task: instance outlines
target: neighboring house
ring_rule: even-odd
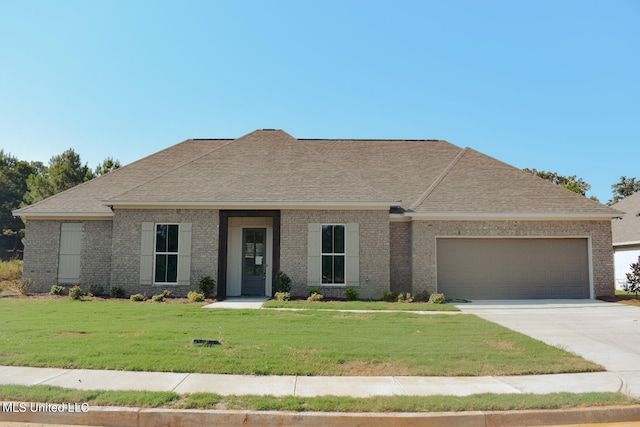
[[[614,251],[616,287],[622,290],[627,281],[626,274],[631,271],[630,265],[638,261],[640,254],[640,192],[637,192],[615,204],[612,207],[625,213],[620,215],[612,221],[612,235]]]
[[[218,280],[218,298],[242,295],[273,295],[273,276],[281,270],[291,277],[294,295],[306,296],[315,287],[330,297],[343,297],[345,288],[354,287],[361,298],[379,299],[385,292],[440,292],[451,298],[486,299],[545,298],[593,298],[613,295],[612,219],[621,213],[469,148],[461,148],[441,140],[325,140],[297,139],[280,130],[259,130],[237,139],[198,139],[186,141],[15,212],[27,221],[24,276],[32,279],[37,290],[45,293],[55,283],[125,288],[128,293],[156,294],[167,288],[183,296],[206,274]]]

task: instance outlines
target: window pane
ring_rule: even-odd
[[[156,252],[166,252],[167,244],[167,225],[159,224],[156,227]]]
[[[167,248],[167,252],[178,252],[178,225],[168,225]]]
[[[333,258],[334,270],[333,283],[337,283],[341,284],[345,283],[344,268],[345,260],[345,256],[334,256]]]
[[[178,255],[167,255],[167,273],[166,282],[171,283],[177,283],[177,275]]]
[[[334,226],[334,238],[333,253],[345,253],[345,227],[341,225]]]
[[[155,260],[155,269],[154,282],[166,282],[167,259],[167,255],[156,255]]]
[[[333,253],[333,226],[329,225],[322,225],[322,253]]]
[[[333,256],[322,256],[322,283],[333,283]]]
[[[250,276],[254,276],[255,274],[255,259],[253,255],[251,254],[246,254],[245,257],[244,267],[244,271],[245,275]]]

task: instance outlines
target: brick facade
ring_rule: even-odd
[[[218,232],[219,212],[215,210],[179,209],[168,210],[117,210],[112,221],[77,221],[31,220],[26,223],[26,241],[24,257],[24,277],[33,280],[32,292],[48,292],[53,284],[57,284],[60,240],[60,223],[65,222],[81,222],[83,226],[80,278],[80,285],[85,291],[91,286],[102,287],[107,294],[112,286],[122,286],[128,294],[141,293],[150,296],[170,288],[176,296],[185,296],[189,290],[195,289],[200,278],[207,275],[217,279],[219,237]],[[307,296],[309,291],[307,284],[308,223],[342,224],[359,223],[359,265],[360,283],[357,289],[360,299],[379,299],[385,291],[417,293],[426,290],[432,293],[436,291],[436,238],[457,236],[470,237],[588,237],[590,241],[594,297],[610,296],[614,293],[613,276],[613,254],[610,222],[606,220],[592,221],[434,221],[390,222],[388,212],[380,210],[281,210],[280,269],[292,278],[292,295]],[[191,282],[188,286],[166,285],[140,285],[141,228],[143,222],[192,223]],[[326,297],[344,298],[344,288],[340,286],[324,286],[320,289]]]
[[[165,289],[171,290],[175,296],[186,296],[189,291],[194,290],[202,277],[207,275],[217,279],[218,253],[218,210],[206,210],[168,209],[166,210],[117,210],[114,217],[113,226],[112,270],[111,287],[119,286],[125,289],[128,295],[138,293],[145,294],[149,297],[160,293]],[[140,262],[142,222],[167,223],[192,223],[191,271],[190,272],[191,282],[188,286],[176,285],[140,285]]]
[[[594,296],[599,297],[612,296],[614,291],[613,282],[613,253],[611,235],[611,221],[602,220],[600,221],[415,221],[411,223],[412,288],[414,293],[425,290],[431,293],[436,292],[436,237],[454,236],[489,237],[590,237],[592,252],[593,278]]]
[[[401,222],[389,222],[390,242],[390,290],[397,294],[404,292],[412,292],[411,269],[411,223],[406,220]]]
[[[292,295],[301,296],[307,296],[309,292],[307,285],[307,250],[308,240],[307,236],[309,223],[337,224],[359,223],[360,276],[360,284],[357,290],[359,298],[379,299],[384,292],[389,290],[389,216],[387,211],[381,210],[370,210],[366,211],[352,210],[281,210],[281,262],[280,269],[292,279]],[[336,286],[322,286],[321,291],[325,297],[344,298],[344,287]]]

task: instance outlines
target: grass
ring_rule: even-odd
[[[23,261],[15,259],[14,260],[4,261],[0,261],[0,282],[17,280],[22,277],[23,267]]]
[[[0,298],[0,365],[151,371],[271,375],[415,375],[458,376],[543,374],[549,373],[599,371],[601,367],[576,356],[472,315],[462,314],[450,315],[410,313],[360,313],[314,310],[295,311],[202,309],[198,304],[135,303],[121,300],[93,301],[72,301],[68,299]],[[208,347],[190,345],[193,338],[219,340],[223,345]]]
[[[640,300],[635,293],[628,292],[623,290],[616,290],[615,293],[615,297],[617,301],[625,304],[632,305],[640,306]]]
[[[384,310],[407,311],[461,311],[456,307],[446,304],[412,303],[396,303],[376,301],[366,302],[368,301],[329,301],[319,302],[297,301],[277,301],[271,300],[264,304],[264,308],[287,308],[317,310]]]
[[[312,397],[236,395],[227,396],[205,393],[198,393],[181,395],[171,392],[97,391],[82,391],[49,386],[0,385],[0,400],[58,403],[66,403],[70,402],[87,403],[91,406],[127,406],[152,408],[199,409],[219,409],[304,412],[312,411],[331,412],[433,412],[492,410],[497,411],[535,409],[555,409],[612,405],[624,405],[637,404],[638,401],[619,393],[556,393],[543,395],[533,394],[480,394],[462,397],[452,396],[382,396],[367,398],[359,398],[328,396]]]

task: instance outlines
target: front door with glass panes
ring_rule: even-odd
[[[247,228],[243,230],[243,254],[242,295],[265,295],[265,288],[267,267],[266,252],[266,228]]]

